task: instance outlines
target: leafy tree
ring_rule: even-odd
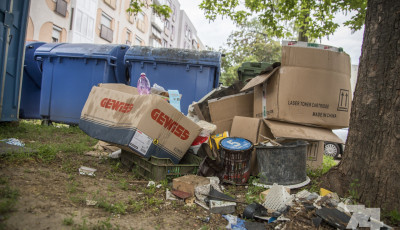
[[[143,10],[141,9],[144,8],[153,8],[154,11],[157,15],[162,16],[166,18],[169,18],[172,12],[171,8],[167,5],[162,4],[150,3],[153,1],[149,0],[130,0],[130,4],[128,9],[126,11],[131,13],[135,15]]]
[[[231,33],[227,40],[227,48],[220,48],[219,51],[225,55],[222,60],[221,69],[222,67],[221,82],[225,85],[230,85],[238,78],[237,71],[243,62],[263,62],[272,63],[280,60],[280,47],[279,42],[273,41],[270,36],[266,33],[265,28],[256,18],[246,21],[239,26],[238,30]]]
[[[256,13],[258,19],[267,29],[267,34],[278,37],[290,37],[294,36],[293,32],[292,23],[296,31],[300,31],[299,40],[303,40],[321,38],[325,36],[333,34],[340,25],[334,22],[335,15],[342,12],[346,13],[351,12],[356,12],[357,14],[343,24],[354,30],[360,30],[364,24],[367,0],[245,0],[242,6],[239,0],[203,0],[199,7],[204,10],[206,17],[211,20],[215,20],[218,15],[225,16],[239,24]]]

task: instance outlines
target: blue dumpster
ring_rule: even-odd
[[[23,76],[22,85],[20,106],[19,117],[23,119],[42,119],[39,112],[40,106],[40,98],[42,78],[42,73],[40,65],[34,58],[34,53],[37,48],[45,44],[44,42],[26,42],[25,49],[25,56]]]
[[[40,115],[46,120],[71,124],[78,124],[81,112],[92,87],[100,83],[118,83],[127,84],[128,79],[126,66],[123,57],[130,46],[124,45],[117,45],[111,44],[107,45],[93,44],[46,44],[36,49],[35,54],[36,60],[41,61],[43,70],[42,77],[42,83],[40,105]]]
[[[159,48],[134,46],[129,49],[125,55],[125,60],[128,66],[130,72],[131,80],[130,84],[135,87],[139,78],[141,73],[144,72],[152,85],[155,83],[163,87],[167,90],[178,90],[182,97],[180,102],[181,106],[181,111],[185,114],[187,114],[188,107],[193,101],[197,101],[204,96],[214,88],[218,87],[220,71],[221,55],[219,52],[207,51],[199,51],[179,49],[169,48]]]
[[[18,119],[19,106],[21,89],[22,69],[24,58],[24,46],[30,0],[1,0],[0,3],[0,79],[0,121],[17,121]]]

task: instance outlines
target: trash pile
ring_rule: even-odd
[[[336,228],[345,228],[350,219],[349,212],[337,196],[332,193],[320,195],[303,191],[291,196],[289,189],[302,187],[311,181],[306,174],[306,168],[316,169],[322,166],[324,142],[343,143],[332,131],[333,128],[348,127],[351,106],[350,79],[350,59],[348,55],[337,50],[324,50],[319,47],[304,48],[302,43],[284,43],[281,62],[270,65],[256,77],[246,83],[238,82],[229,87],[220,87],[213,90],[198,101],[191,104],[186,115],[181,112],[179,102],[183,96],[176,90],[165,90],[162,86],[155,84],[150,88],[151,76],[143,72],[139,79],[137,88],[121,84],[100,84],[92,88],[81,114],[79,127],[90,136],[119,147],[121,151],[113,154],[121,159],[122,163],[130,168],[137,167],[137,172],[149,180],[171,179],[173,191],[167,191],[167,199],[183,199],[186,203],[197,204],[213,213],[223,214],[229,223],[228,229],[264,229],[268,223],[278,223],[274,229],[316,228],[324,221]],[[224,194],[222,184],[247,185],[250,176],[258,177],[260,186],[269,187],[267,191],[263,192],[263,203],[246,204],[242,217],[246,220],[230,215],[235,213],[238,201],[233,197]],[[305,221],[291,221],[299,218]]]

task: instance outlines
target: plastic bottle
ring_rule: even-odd
[[[150,94],[150,83],[145,73],[141,73],[141,75],[139,79],[138,80],[137,85],[137,89],[139,93],[139,95],[143,95]]]

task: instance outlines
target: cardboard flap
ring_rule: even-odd
[[[302,139],[307,140],[312,140],[325,141],[339,143],[343,143],[343,141],[330,130],[322,128],[312,127],[282,122],[268,120],[264,120],[264,122],[270,129],[275,138],[283,137],[284,138]]]
[[[264,82],[276,72],[279,68],[280,67],[277,67],[274,69],[269,73],[260,75],[256,77],[255,77],[248,82],[241,90],[241,92],[245,91],[254,87],[258,85],[263,83]]]
[[[250,140],[255,145],[258,141],[258,135],[259,131],[258,131],[260,123],[260,119],[258,118],[243,117],[239,116],[235,116],[233,120],[233,121],[230,134],[232,137],[239,137],[244,138]]]
[[[99,87],[105,88],[122,92],[134,95],[139,95],[137,88],[123,84],[115,83],[101,83],[103,84],[99,84]]]

